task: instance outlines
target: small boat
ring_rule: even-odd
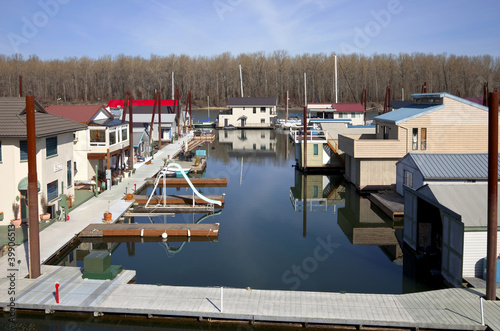
[[[215,127],[215,123],[210,121],[209,119],[205,121],[200,120],[199,122],[194,124],[194,127],[197,128],[213,128]]]
[[[235,130],[236,128],[236,127],[230,124],[230,125],[225,126],[221,129],[226,130]]]

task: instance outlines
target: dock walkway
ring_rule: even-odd
[[[55,311],[87,312],[97,316],[108,313],[161,316],[190,317],[201,319],[219,319],[255,322],[274,322],[354,326],[358,328],[373,326],[378,327],[423,328],[446,330],[485,330],[486,326],[481,325],[479,297],[483,293],[469,289],[448,289],[418,293],[397,295],[285,291],[224,288],[221,299],[221,288],[126,284],[132,275],[129,271],[124,271],[113,280],[90,280],[82,278],[80,268],[74,267],[42,266],[43,275],[37,279],[16,279],[16,308]],[[484,301],[485,324],[493,330],[500,330],[500,302]],[[0,281],[0,305],[5,308],[9,302],[8,290],[9,280],[3,277]],[[54,286],[57,281],[60,285],[60,304],[55,303]]]
[[[132,190],[135,184],[139,187],[143,185],[146,178],[153,176],[159,169],[163,163],[162,157],[168,155],[172,157],[181,152],[184,141],[189,141],[192,137],[192,133],[167,146],[155,154],[149,165],[142,163],[134,164],[135,172],[131,177],[125,179],[117,185],[112,186],[110,190],[105,191],[95,198],[92,198],[69,213],[70,220],[66,222],[57,222],[40,232],[40,258],[42,263],[50,258],[63,247],[73,240],[77,234],[85,228],[91,223],[102,223],[103,215],[108,209],[112,214],[114,222],[123,215],[133,203],[123,200],[126,188]],[[20,268],[20,277],[25,277],[28,273],[28,241],[21,245],[15,247],[15,259],[21,261]],[[8,273],[8,256],[4,255],[0,260],[0,278],[4,278]]]

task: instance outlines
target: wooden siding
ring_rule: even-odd
[[[307,167],[320,167],[324,166],[323,161],[323,142],[319,141],[318,142],[312,143],[308,143],[307,148]],[[298,150],[296,150],[296,152],[298,151],[300,156],[295,156],[299,159],[300,165],[301,166],[303,166],[304,162],[303,155],[303,143],[301,143],[296,145],[300,146]],[[318,155],[314,155],[314,144],[318,144]]]
[[[468,231],[465,228],[464,239],[463,266],[463,277],[477,277],[482,279],[483,275],[483,258],[486,258],[487,250],[487,231]],[[497,238],[497,247],[500,246],[500,232]]]
[[[360,169],[360,176],[359,185],[361,189],[371,186],[375,188],[377,186],[387,186],[396,184],[396,163],[399,159],[386,159],[382,160],[378,159],[359,159]]]
[[[354,157],[355,158],[376,158],[380,159],[389,158],[402,158],[406,153],[404,141],[393,139],[375,139],[375,134],[365,134],[361,135],[339,135],[339,148],[345,153]]]
[[[457,152],[459,153],[482,152],[487,152],[488,112],[478,108],[461,103],[451,99],[445,98],[445,108],[417,118],[401,123],[401,127],[407,129],[407,146],[408,152],[449,153]],[[412,128],[418,128],[418,150],[412,150]],[[421,128],[427,128],[427,145],[425,150],[421,150]]]

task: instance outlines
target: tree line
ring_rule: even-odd
[[[19,76],[23,77],[23,94],[34,94],[43,104],[64,103],[98,103],[107,104],[108,100],[124,98],[125,91],[132,91],[134,99],[153,99],[156,90],[160,90],[163,99],[172,97],[172,72],[174,72],[175,87],[180,89],[181,103],[185,103],[186,94],[191,90],[195,107],[206,107],[209,96],[211,106],[225,106],[229,97],[241,96],[239,64],[242,66],[243,96],[276,97],[279,105],[284,105],[288,90],[291,105],[303,106],[305,93],[309,102],[335,102],[335,54],[315,54],[289,55],[287,51],[278,50],[271,53],[259,52],[234,56],[230,52],[210,57],[202,56],[173,55],[165,56],[152,55],[148,58],[121,55],[114,57],[108,55],[95,59],[85,57],[60,60],[42,60],[35,55],[24,58],[18,54],[10,56],[0,55],[0,96],[19,96]],[[411,94],[420,92],[425,81],[429,92],[446,92],[467,97],[482,97],[484,82],[488,82],[490,88],[500,86],[500,58],[487,55],[475,56],[460,56],[444,54],[402,53],[365,55],[353,54],[337,56],[338,102],[360,102],[363,87],[367,89],[367,99],[369,103],[379,103],[384,101],[386,86],[392,86],[392,99],[409,100]],[[304,90],[304,72],[307,77],[307,88]]]

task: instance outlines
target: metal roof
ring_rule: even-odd
[[[227,105],[228,107],[243,106],[256,106],[254,107],[263,106],[276,106],[276,98],[272,97],[246,97],[240,98],[242,97],[235,98],[237,97],[232,97],[228,99]]]
[[[486,180],[488,177],[488,153],[410,153],[404,158],[411,158],[425,179],[481,179]]]
[[[439,92],[437,93],[420,93],[412,94],[411,97],[415,99],[426,98],[444,98],[444,97],[472,106],[483,110],[488,111],[488,107],[478,104],[477,103],[445,92]]]
[[[487,216],[488,186],[485,181],[480,183],[447,184],[443,183],[432,183],[422,187],[416,191],[419,196],[427,198],[432,202],[437,203],[443,206],[461,216],[462,221],[465,227],[487,227]]]
[[[151,123],[152,111],[148,113],[135,113],[135,107],[134,109],[133,116],[133,120],[134,124],[137,123]],[[173,123],[175,122],[176,114],[172,114],[164,113],[162,108],[161,118],[162,124]],[[158,123],[158,114],[156,111],[154,119],[154,123]],[[129,118],[128,113],[124,115],[127,122]]]
[[[420,104],[415,103],[406,107],[400,108],[395,110],[375,117],[373,121],[380,122],[385,122],[393,124],[399,124],[404,122],[430,113],[438,110],[444,108],[444,105]]]
[[[27,136],[26,123],[26,98],[20,97],[0,97],[0,137],[8,137],[23,138]],[[35,128],[37,137],[42,137],[71,132],[85,130],[87,127],[77,122],[48,113],[36,100],[35,102]]]
[[[364,108],[361,103],[333,103],[332,105],[334,109],[338,112],[366,112]]]
[[[77,122],[88,125],[101,110],[110,117],[114,116],[106,110],[102,105],[96,105],[50,105],[44,108],[50,113]]]
[[[329,133],[330,139],[338,139],[338,134],[375,134],[375,127],[373,126],[370,127],[366,126],[348,126],[344,123],[329,123],[323,122],[321,124],[321,128]]]

